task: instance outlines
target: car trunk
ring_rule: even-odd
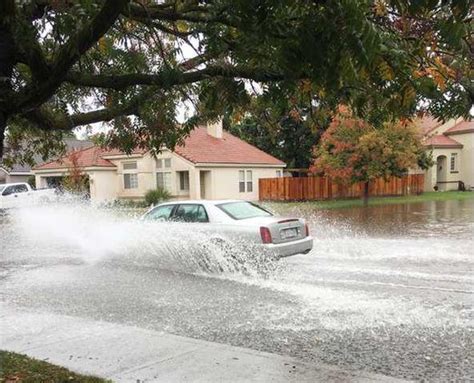
[[[289,242],[301,239],[306,237],[305,223],[301,220],[296,218],[268,217],[258,217],[245,220],[245,221],[254,223],[263,227],[267,227],[270,231],[272,239],[272,243],[277,244]]]

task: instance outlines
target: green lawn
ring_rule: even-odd
[[[392,204],[414,203],[418,202],[439,201],[455,200],[474,199],[474,192],[465,192],[452,191],[448,192],[427,192],[420,195],[406,196],[382,197],[373,197],[369,199],[369,206]],[[364,202],[360,199],[343,199],[339,200],[317,201],[295,202],[276,202],[266,203],[267,206],[276,205],[274,206],[283,205],[289,205],[289,207],[304,204],[309,204],[312,206],[322,209],[336,209],[345,208],[362,207]]]
[[[95,377],[77,374],[62,367],[56,366],[46,362],[30,358],[24,355],[5,351],[0,351],[0,383],[35,383],[39,382],[50,383],[61,383],[65,382],[82,383],[103,383],[111,381]]]

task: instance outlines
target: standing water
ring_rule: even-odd
[[[310,204],[270,205],[277,212],[305,217],[309,221],[314,239],[314,249],[310,254],[292,257],[275,262],[263,259],[244,243],[234,243],[232,251],[238,254],[239,268],[230,262],[224,250],[211,246],[206,234],[185,225],[143,222],[116,211],[98,209],[82,204],[61,204],[15,211],[0,219],[0,302],[43,312],[58,313],[128,324],[208,340],[293,356],[310,361],[318,361],[400,377],[444,381],[473,379],[474,352],[472,345],[474,199],[465,200],[321,211]]]

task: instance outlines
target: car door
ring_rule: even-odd
[[[25,203],[27,199],[31,197],[29,191],[28,187],[24,184],[19,184],[15,186],[14,198],[16,198],[18,203],[22,205],[21,206]]]
[[[20,188],[17,187],[22,185],[11,185],[7,187],[6,187],[4,191],[2,193],[2,198],[4,202],[3,207],[8,208],[19,207],[21,204],[18,198],[22,193]]]

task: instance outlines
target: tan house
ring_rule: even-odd
[[[213,124],[206,127],[198,127],[186,138],[183,145],[176,147],[174,151],[163,149],[157,157],[152,156],[149,151],[137,150],[128,155],[116,150],[105,150],[94,146],[75,152],[77,164],[90,179],[90,193],[92,201],[109,201],[117,199],[142,199],[147,191],[159,187],[168,190],[175,198],[192,199],[234,199],[258,200],[258,179],[282,176],[285,163],[223,130],[221,124]],[[66,155],[61,159],[40,165],[33,169],[38,187],[45,187],[53,184],[59,178],[67,175],[72,165],[70,157]]]
[[[444,123],[430,117],[425,117],[419,123],[424,135],[424,142],[427,149],[431,151],[435,164],[425,172],[425,191],[432,191],[437,189],[441,191],[452,190],[456,190],[463,184],[467,191],[474,189],[474,121],[468,121],[461,119],[453,120],[449,120]]]

